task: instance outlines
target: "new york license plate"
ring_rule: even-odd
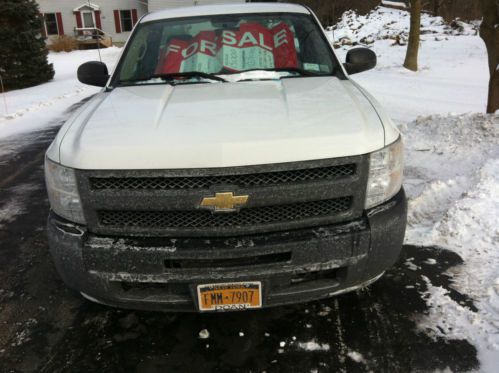
[[[198,297],[198,302],[200,311],[221,311],[242,310],[260,308],[262,307],[261,286],[261,282],[238,282],[234,283],[226,283],[206,284],[198,285],[197,289]]]

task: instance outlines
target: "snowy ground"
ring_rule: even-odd
[[[394,43],[394,36],[404,34],[408,27],[408,18],[402,11],[382,8],[367,17],[359,17],[354,14],[348,14],[334,32],[335,40],[346,35],[354,42],[366,41],[379,57],[378,66],[375,70],[353,77],[368,89],[385,107],[404,133],[407,152],[406,189],[410,199],[409,223],[406,241],[410,245],[439,246],[455,252],[464,259],[464,264],[450,269],[455,289],[471,297],[475,303],[477,312],[453,299],[444,288],[432,284],[430,279],[421,275],[428,288],[421,295],[430,307],[430,314],[417,321],[420,329],[432,337],[465,339],[477,346],[483,372],[496,372],[499,361],[499,116],[484,116],[487,88],[486,52],[482,41],[474,33],[473,27],[464,26],[460,31],[446,27],[441,20],[424,16],[423,23],[425,32],[422,37],[419,72],[414,73],[401,68],[406,47]],[[54,63],[56,74],[54,81],[37,87],[6,93],[8,111],[4,112],[2,99],[0,102],[0,137],[28,131],[47,124],[55,125],[69,106],[99,90],[79,84],[75,76],[76,67],[84,61],[98,59],[96,50],[68,53],[50,54],[50,61]],[[103,51],[103,59],[111,68],[121,50],[113,48]],[[302,349],[326,349],[324,345],[308,342]],[[344,45],[337,53],[343,58],[349,46]],[[16,149],[0,149],[0,154],[14,152]],[[427,265],[437,265],[436,260],[429,258]],[[409,257],[407,267],[413,265]],[[0,215],[9,213],[1,210]]]
[[[80,84],[76,78],[76,72],[79,65],[84,62],[95,60],[99,60],[99,53],[95,50],[81,51],[54,53],[49,53],[49,62],[54,63],[55,75],[53,81],[34,87],[13,91],[0,95],[0,138],[15,134],[25,132],[39,128],[59,117],[72,105],[88,96],[98,92],[99,88]],[[112,48],[101,50],[103,61],[112,69],[122,48]]]
[[[451,299],[443,289],[428,284],[430,291],[425,296],[432,311],[428,319],[421,320],[421,327],[440,335],[471,340],[479,350],[483,371],[494,372],[499,364],[499,116],[484,116],[486,102],[488,79],[488,72],[485,47],[481,39],[476,36],[472,26],[463,25],[460,31],[444,25],[441,19],[425,15],[422,20],[423,32],[420,48],[420,71],[413,73],[401,67],[405,54],[405,47],[397,45],[393,39],[398,35],[406,35],[409,25],[409,18],[404,11],[380,8],[367,16],[360,17],[348,12],[334,32],[335,40],[345,37],[353,43],[368,43],[378,56],[378,65],[375,70],[355,76],[356,80],[376,96],[397,123],[405,136],[406,152],[406,176],[405,185],[409,198],[409,222],[406,243],[425,246],[432,245],[440,246],[456,252],[464,259],[464,265],[452,271],[456,289],[471,296],[477,303],[478,313],[472,312]],[[344,56],[350,47],[346,45],[337,50],[340,56]]]

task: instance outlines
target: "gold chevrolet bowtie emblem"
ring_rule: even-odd
[[[216,193],[214,197],[204,197],[201,203],[201,207],[209,208],[216,212],[231,212],[235,211],[240,207],[245,205],[248,201],[249,197],[248,195],[234,196],[233,192],[226,192],[222,193]]]

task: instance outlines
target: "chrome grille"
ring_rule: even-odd
[[[340,198],[302,203],[248,208],[244,209],[237,213],[214,214],[209,211],[203,210],[171,211],[105,211],[98,211],[100,225],[124,228],[128,227],[149,228],[174,228],[178,229],[201,228],[224,228],[229,227],[233,228],[260,225],[292,222],[298,220],[304,220],[313,218],[326,217],[348,211],[352,203],[352,197],[340,197]]]
[[[90,178],[90,189],[97,190],[115,189],[120,190],[165,190],[188,189],[207,189],[214,185],[236,185],[239,187],[250,187],[270,185],[287,184],[314,181],[330,181],[354,175],[356,170],[356,164],[346,164],[326,167],[259,173],[252,174],[207,176],[171,177],[94,177]]]

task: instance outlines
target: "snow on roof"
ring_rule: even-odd
[[[73,12],[77,12],[81,10],[83,8],[90,8],[94,10],[100,10],[100,6],[99,5],[88,2],[85,2],[83,3],[77,7],[73,9]]]
[[[241,3],[243,4],[217,5],[204,5],[162,10],[151,13],[142,18],[141,22],[149,22],[164,19],[178,18],[195,16],[233,14],[248,13],[295,13],[310,14],[309,10],[304,6],[292,4],[266,3]]]

